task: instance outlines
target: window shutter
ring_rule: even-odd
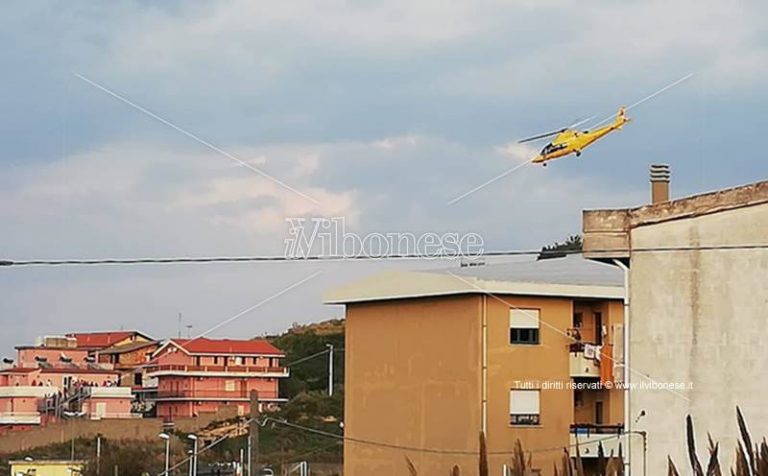
[[[510,328],[527,329],[539,329],[539,309],[518,309],[514,308],[510,310]]]
[[[510,390],[510,415],[524,415],[539,414],[539,400],[540,394],[538,390]]]

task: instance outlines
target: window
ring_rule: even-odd
[[[573,319],[573,327],[576,328],[581,328],[583,324],[583,314],[580,312],[574,314]]]
[[[510,333],[509,338],[511,344],[523,344],[534,345],[539,344],[539,310],[535,309],[522,309],[514,308],[510,310]]]
[[[574,405],[575,407],[579,407],[583,406],[584,402],[584,398],[583,391],[581,390],[574,390]]]
[[[539,390],[510,390],[510,424],[522,426],[529,425],[540,425],[540,417],[539,402],[540,394]]]
[[[598,312],[594,313],[595,337],[595,345],[602,345],[603,331],[602,313]]]
[[[603,414],[603,402],[601,401],[596,401],[595,404],[595,424],[600,425],[604,423]]]

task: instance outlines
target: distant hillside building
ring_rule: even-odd
[[[71,339],[75,339],[77,348],[89,351],[99,351],[111,347],[116,347],[130,344],[151,342],[153,339],[143,333],[136,331],[107,331],[103,332],[86,332],[70,333],[65,336]]]
[[[708,431],[720,445],[720,461],[731,467],[738,437],[735,408],[740,406],[750,426],[761,434],[768,428],[768,407],[765,402],[768,367],[768,305],[768,181],[669,201],[669,168],[655,165],[651,171],[652,204],[638,208],[584,211],[583,223],[585,257],[628,267],[630,313],[628,319],[630,383],[635,387],[630,391],[627,419],[628,431],[646,432],[648,468],[642,468],[644,455],[641,438],[633,438],[630,462],[637,474],[666,474],[667,454],[683,467],[687,460],[685,428],[686,414],[693,417],[699,446],[706,446]],[[681,384],[682,388],[650,389],[637,387],[650,384]]]
[[[288,370],[279,363],[285,356],[281,351],[265,340],[236,340],[199,338],[194,339],[170,339],[160,346],[151,357],[151,363],[148,367],[147,378],[156,381],[156,398],[157,416],[169,419],[196,416],[204,412],[214,412],[222,405],[236,406],[240,414],[247,414],[250,390],[259,391],[259,400],[264,409],[274,408],[278,403],[283,402],[278,393],[278,379],[289,377]]]
[[[527,451],[533,451],[533,464],[545,475],[551,475],[554,462],[562,458],[562,448],[580,442],[585,466],[595,467],[599,439],[609,452],[622,438],[623,394],[610,385],[623,379],[623,275],[615,267],[572,257],[470,267],[431,272],[389,272],[331,291],[325,303],[346,305],[344,445],[344,474],[386,476],[406,473],[404,454],[412,460],[421,476],[444,475],[456,464],[464,475],[476,473],[480,431],[487,437],[491,474],[501,475],[518,438]]]
[[[109,345],[121,345],[145,339],[142,333],[122,331],[118,333],[72,334],[64,336],[46,336],[38,339],[36,346],[17,346],[17,356],[10,366],[0,370],[0,433],[30,428],[44,424],[48,420],[64,418],[65,412],[82,413],[82,418],[99,419],[131,418],[133,396],[130,388],[117,387],[122,373],[112,363],[98,363],[94,351]]]

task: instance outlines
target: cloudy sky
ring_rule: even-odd
[[[286,217],[344,216],[349,229],[358,232],[474,232],[483,235],[487,249],[535,248],[579,231],[581,209],[643,204],[648,198],[647,166],[661,160],[673,168],[673,194],[678,196],[766,179],[768,171],[761,137],[768,118],[768,39],[766,2],[677,1],[571,2],[557,0],[357,1],[323,0],[280,2],[228,1],[154,2],[138,1],[103,2],[69,1],[6,2],[0,27],[0,164],[0,258],[13,259],[251,255],[281,254],[287,234]],[[431,267],[435,264],[362,262],[0,269],[0,355],[43,334],[134,327],[160,338],[177,333],[179,312],[196,335],[251,307],[258,307],[213,332],[213,336],[248,337],[340,314],[340,309],[320,305],[324,289],[387,268]],[[516,139],[596,114],[601,118],[691,72],[694,78],[631,111],[632,124],[576,157],[543,167],[526,166],[455,203],[448,201],[530,158],[535,149],[515,145]],[[100,85],[137,106],[131,106],[93,85]],[[287,189],[254,169],[287,184]]]

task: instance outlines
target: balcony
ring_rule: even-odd
[[[43,398],[58,392],[58,387],[38,386],[4,386],[0,388],[0,398],[26,397],[27,398]]]
[[[157,365],[149,368],[147,372],[148,377],[155,377],[163,375],[207,376],[238,377],[254,377],[283,378],[289,376],[289,370],[284,367],[245,366],[183,365]]]
[[[41,422],[41,415],[37,412],[4,412],[0,414],[0,425],[39,425]]]
[[[575,455],[575,447],[578,444],[580,454],[582,458],[597,458],[599,445],[602,445],[604,455],[608,456],[612,453],[618,456],[619,444],[622,440],[623,434],[623,425],[575,424],[571,426],[570,442],[572,449],[571,454]]]
[[[130,387],[82,387],[83,396],[87,398],[133,398],[132,392]]]
[[[575,378],[600,378],[601,374],[600,367],[600,363],[594,358],[594,346],[591,353],[587,347],[587,345],[579,342],[570,345],[569,354],[570,377]]]
[[[250,393],[246,391],[206,390],[159,390],[157,394],[156,400],[197,400],[220,401],[248,401],[250,398]],[[258,391],[259,400],[279,400],[277,391]]]

